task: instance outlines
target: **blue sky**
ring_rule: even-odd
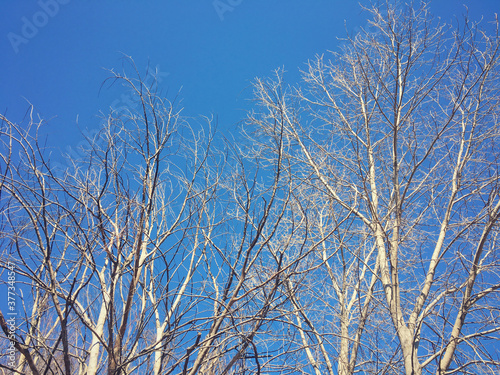
[[[218,115],[219,129],[236,132],[238,121],[243,118],[251,97],[250,83],[256,77],[270,76],[275,68],[285,66],[287,82],[294,83],[299,77],[298,70],[310,57],[337,48],[337,37],[344,37],[346,28],[351,32],[357,27],[366,25],[366,14],[361,12],[357,1],[337,0],[189,0],[134,0],[0,0],[2,4],[0,28],[0,110],[12,121],[19,122],[28,107],[27,100],[34,105],[37,112],[47,120],[46,132],[50,134],[49,143],[62,148],[74,146],[82,139],[75,120],[78,114],[80,128],[96,129],[99,125],[98,110],[107,111],[111,105],[123,105],[122,90],[118,87],[100,89],[102,82],[111,75],[104,68],[122,70],[122,53],[132,56],[143,72],[148,64],[159,69],[162,89],[172,98],[182,86],[181,97],[185,116]],[[448,20],[465,12],[464,4],[468,5],[470,18],[479,19],[482,15],[490,22],[495,12],[500,13],[500,0],[435,0],[430,6],[434,14]]]
[[[98,112],[126,104],[120,87],[101,88],[103,81],[111,75],[105,69],[122,70],[123,53],[132,57],[143,73],[148,64],[159,69],[162,89],[172,98],[182,88],[180,95],[185,115],[194,117],[201,115],[218,117],[220,131],[237,133],[239,121],[243,119],[251,97],[250,84],[255,77],[270,76],[275,68],[285,67],[287,82],[294,84],[299,78],[298,71],[308,59],[338,47],[338,38],[367,24],[366,14],[361,12],[357,1],[337,0],[93,0],[0,0],[0,111],[14,122],[21,122],[29,101],[47,122],[45,132],[49,135],[48,144],[64,152],[76,147],[82,139],[76,120],[78,115],[80,129],[96,129],[99,125]],[[469,9],[469,17],[474,20],[493,21],[495,12],[500,14],[500,0],[434,0],[431,4],[431,12],[449,22],[465,12],[464,3]],[[0,307],[5,312],[5,300]]]

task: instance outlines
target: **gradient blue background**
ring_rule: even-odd
[[[63,152],[75,149],[82,138],[79,128],[97,129],[100,122],[97,116],[100,110],[107,112],[112,104],[125,105],[120,86],[100,90],[102,82],[111,75],[104,68],[122,70],[122,53],[131,55],[142,73],[148,64],[159,69],[162,89],[170,97],[175,96],[182,86],[181,97],[185,115],[194,117],[201,115],[218,117],[220,131],[237,134],[238,122],[244,118],[246,109],[251,108],[249,84],[256,77],[270,76],[275,68],[284,67],[288,72],[286,78],[289,83],[297,82],[300,69],[309,58],[337,48],[340,38],[367,25],[366,14],[361,11],[357,1],[341,0],[219,0],[226,4],[233,3],[232,10],[219,15],[212,0],[66,0],[38,31],[15,51],[8,38],[9,32],[22,36],[23,20],[32,21],[43,9],[38,0],[0,0],[0,111],[14,122],[21,122],[30,102],[47,123],[43,130],[48,134],[48,145]],[[469,9],[469,18],[478,20],[484,15],[484,23],[494,21],[494,13],[500,13],[500,0],[435,0],[431,5],[431,12],[448,23],[465,13],[464,3]],[[1,300],[0,307],[5,312],[6,300]],[[44,5],[55,0],[41,0]]]
[[[288,73],[286,78],[289,83],[295,83],[299,77],[298,71],[310,57],[336,48],[339,37],[366,25],[367,14],[361,11],[357,1],[339,0],[220,0],[219,3],[236,4],[221,15],[215,8],[213,0],[101,0],[64,0],[55,15],[48,17],[48,22],[25,44],[20,44],[17,54],[8,38],[10,31],[22,37],[23,17],[30,21],[43,9],[38,0],[0,0],[1,7],[0,38],[0,109],[11,121],[20,122],[30,102],[48,124],[45,129],[50,135],[49,144],[62,148],[72,147],[82,139],[75,120],[78,114],[80,128],[96,129],[100,123],[96,116],[100,110],[107,111],[113,103],[122,102],[123,90],[117,87],[99,90],[103,81],[111,75],[104,68],[122,70],[122,53],[132,56],[143,73],[147,65],[160,68],[161,88],[172,98],[182,87],[181,96],[185,116],[218,115],[219,129],[236,131],[236,123],[243,118],[251,97],[250,83],[257,76],[269,76],[275,68],[284,66]],[[464,13],[466,3],[471,19],[480,19],[483,14],[486,21],[493,21],[495,12],[500,13],[500,0],[435,0],[431,5],[431,12],[449,22]],[[45,3],[58,0],[40,0]]]

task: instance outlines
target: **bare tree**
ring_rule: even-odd
[[[307,273],[288,280],[284,290],[289,300],[285,314],[289,326],[287,338],[299,354],[292,366],[306,373],[351,374],[355,372],[420,374],[425,373],[497,373],[500,368],[499,353],[493,342],[499,338],[498,290],[500,286],[497,234],[500,211],[499,178],[498,70],[499,50],[498,22],[491,34],[466,18],[455,27],[441,24],[432,18],[425,3],[408,5],[388,3],[366,9],[372,16],[370,28],[345,41],[339,53],[333,53],[330,59],[320,56],[309,62],[303,74],[303,85],[296,89],[285,86],[281,71],[271,80],[257,80],[254,87],[260,108],[249,123],[262,134],[268,133],[279,124],[289,145],[290,172],[297,183],[295,194],[301,197],[299,210],[308,218],[307,239],[299,238],[311,250]]]
[[[254,368],[260,371],[265,340],[260,338],[268,330],[272,312],[284,301],[279,289],[300,257],[285,256],[286,243],[269,252],[270,240],[278,234],[282,218],[288,215],[292,194],[282,153],[271,166],[273,173],[257,168],[259,158],[247,159],[238,149],[217,141],[226,151],[213,151],[214,133],[208,118],[204,126],[194,125],[180,115],[175,104],[159,97],[154,80],[150,85],[135,69],[138,78],[133,79],[124,74],[113,73],[113,79],[133,90],[139,111],[111,112],[103,118],[103,127],[83,151],[81,160],[70,159],[74,167],[63,171],[55,170],[38,134],[43,121],[37,121],[31,109],[26,125],[18,125],[2,116],[2,214],[5,221],[1,234],[7,245],[2,256],[2,267],[8,269],[8,248],[24,291],[16,325],[15,346],[19,354],[15,366],[2,363],[2,367],[18,373],[49,374],[194,374],[233,373],[243,368]],[[0,319],[5,336],[9,331],[2,312]]]
[[[106,114],[102,127],[68,171],[57,171],[38,133],[42,123],[31,111],[23,125],[1,117],[1,197],[2,269],[7,272],[13,261],[24,295],[20,298],[13,342],[17,355],[15,365],[0,360],[0,365],[13,373],[54,374],[282,374],[497,373],[500,369],[499,351],[494,344],[500,337],[498,229],[500,212],[499,156],[499,38],[497,21],[490,33],[466,18],[455,27],[434,20],[424,2],[407,5],[389,2],[365,9],[372,16],[369,29],[345,40],[339,52],[309,60],[300,87],[286,87],[281,69],[272,80],[255,80],[256,107],[244,123],[242,136],[236,143],[218,136],[208,118],[201,124],[181,116],[176,104],[160,97],[156,87],[135,70],[136,78],[113,72],[113,79],[133,90],[139,109]],[[13,332],[1,311],[0,324],[5,337]]]

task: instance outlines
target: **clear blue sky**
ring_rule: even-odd
[[[1,0],[0,43],[0,110],[12,121],[20,121],[28,106],[26,100],[30,101],[41,116],[48,120],[49,144],[74,147],[81,139],[76,124],[77,114],[81,128],[96,129],[99,122],[96,116],[99,110],[106,111],[114,103],[121,104],[119,87],[99,91],[101,84],[109,75],[103,68],[122,68],[121,52],[133,57],[140,69],[144,70],[148,62],[161,70],[162,88],[172,96],[183,86],[181,96],[186,116],[217,114],[219,119],[219,129],[236,130],[236,123],[243,118],[252,92],[247,88],[255,76],[269,76],[275,68],[283,66],[288,72],[287,79],[291,84],[298,79],[298,70],[307,59],[336,48],[337,38],[345,35],[345,22],[349,31],[366,24],[366,14],[361,13],[357,1],[341,0],[155,0],[29,0]],[[430,5],[434,14],[448,20],[463,13],[465,3],[473,20],[484,15],[487,22],[493,20],[495,12],[500,13],[500,0],[436,0]]]
[[[256,77],[269,76],[278,66],[288,70],[287,81],[294,84],[299,78],[298,71],[308,59],[337,47],[338,39],[366,24],[366,14],[361,12],[357,0],[69,0],[0,0],[0,111],[14,122],[20,122],[30,102],[38,113],[48,121],[45,131],[50,135],[48,144],[65,152],[69,147],[75,148],[82,139],[75,121],[78,115],[80,128],[96,129],[99,125],[98,111],[107,111],[112,104],[125,105],[119,87],[100,90],[102,82],[111,75],[102,68],[122,70],[122,53],[130,55],[143,72],[148,64],[159,69],[162,89],[172,97],[183,87],[180,95],[186,116],[218,115],[220,130],[237,133],[237,122],[243,119],[251,97],[250,83]],[[500,14],[500,0],[435,0],[430,4],[433,14],[449,22],[465,12],[464,3],[469,9],[469,17],[474,20],[494,21],[494,13]],[[3,298],[0,307],[5,312],[7,302]]]

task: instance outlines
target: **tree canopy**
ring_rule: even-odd
[[[161,97],[154,79],[142,76],[131,60],[132,75],[113,72],[111,79],[133,91],[138,107],[104,114],[101,130],[87,140],[80,159],[68,158],[70,169],[55,168],[49,148],[37,134],[43,123],[33,112],[20,124],[0,115],[2,269],[5,275],[15,274],[24,291],[13,330],[6,312],[0,311],[0,322],[7,344],[17,354],[0,359],[0,369],[22,374],[317,374],[454,374],[495,374],[499,372],[500,288],[499,226],[500,208],[499,39],[497,21],[493,29],[465,18],[451,26],[433,18],[424,2],[406,4],[389,2],[364,9],[371,15],[369,27],[345,39],[338,50],[309,60],[298,84],[289,86],[281,69],[273,77],[254,80],[254,105],[234,138],[219,133],[212,117],[194,121],[183,116],[176,101]]]

